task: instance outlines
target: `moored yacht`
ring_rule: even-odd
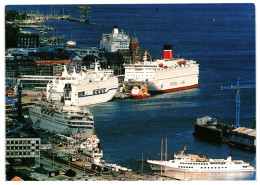
[[[185,148],[179,152],[180,153],[174,155],[174,159],[172,160],[167,161],[155,160],[147,160],[152,170],[175,171],[199,172],[251,172],[255,171],[254,167],[250,166],[250,162],[245,162],[242,160],[232,160],[232,156],[229,156],[225,159],[214,159],[203,157],[193,154],[183,154],[187,147],[183,147]]]

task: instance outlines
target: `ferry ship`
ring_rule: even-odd
[[[193,60],[188,60],[181,58],[174,58],[173,56],[172,45],[165,45],[163,51],[162,55],[162,59],[158,59],[154,61],[147,61],[146,51],[143,60],[132,64],[124,64],[125,72],[125,77],[124,81],[129,82],[138,82],[147,84],[149,91],[154,93],[159,92],[168,92],[181,90],[199,87],[199,65]]]
[[[92,134],[94,126],[93,116],[87,108],[71,105],[67,102],[61,103],[63,102],[47,101],[41,101],[37,102],[29,108],[29,115],[35,127],[40,127],[38,128],[46,129],[54,133],[61,134],[67,136],[71,136],[80,137],[84,139],[88,137]]]
[[[105,51],[113,53],[118,51],[119,50],[123,50],[121,49],[127,50],[129,49],[130,41],[130,37],[123,32],[123,29],[120,33],[117,26],[114,26],[112,32],[113,33],[107,34],[103,34],[102,36],[102,40],[100,40],[100,48],[105,49]]]
[[[199,157],[198,155],[192,154],[183,154],[187,147],[183,147],[185,148],[177,153],[179,154],[174,154],[174,159],[172,160],[167,161],[153,160],[147,160],[147,163],[149,163],[152,170],[174,171],[193,172],[247,172],[251,172],[255,171],[254,167],[250,166],[250,162],[245,162],[241,160],[232,160],[232,156],[228,156],[227,159],[214,159],[203,157]]]
[[[118,85],[118,78],[114,76],[110,73],[108,73],[104,70],[100,70],[98,67],[98,62],[95,62],[94,70],[85,71],[87,70],[82,70],[78,73],[76,73],[75,68],[71,74],[68,74],[65,65],[61,77],[57,77],[55,78],[47,84],[46,95],[48,100],[52,101],[53,100],[62,100],[64,91],[67,93],[71,94],[71,98],[68,100],[73,105],[83,106],[100,103],[106,102],[111,100],[115,96]]]

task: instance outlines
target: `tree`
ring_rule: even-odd
[[[14,24],[10,24],[6,23],[5,26],[5,40],[6,44],[5,42],[6,49],[12,47],[16,47],[17,39],[18,34],[20,33],[20,29],[18,25]]]
[[[68,169],[65,173],[65,175],[71,177],[75,177],[76,176],[76,172],[74,170],[70,169]]]
[[[10,21],[19,20],[20,16],[20,14],[15,10],[8,10],[10,11],[5,11],[5,19],[6,21]]]

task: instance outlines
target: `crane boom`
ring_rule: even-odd
[[[220,88],[221,90],[226,89],[236,89],[236,123],[235,128],[241,127],[240,126],[239,120],[240,118],[240,89],[251,88],[255,88],[255,84],[251,85],[240,85],[239,80],[240,80],[238,77],[237,83],[234,87],[234,85],[228,86],[221,86]]]

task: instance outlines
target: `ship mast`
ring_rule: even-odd
[[[89,10],[91,9],[91,7],[87,5],[83,5],[78,7],[80,9],[77,11],[81,13],[81,18],[84,18],[85,20],[85,22],[90,23],[90,19],[91,15],[89,14],[93,11]]]

